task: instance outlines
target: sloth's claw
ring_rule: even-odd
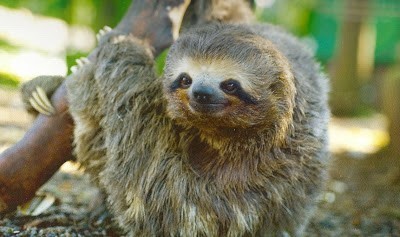
[[[74,65],[76,66],[72,66],[70,69],[72,73],[74,73],[78,70],[78,66]]]
[[[34,109],[43,114],[46,115],[50,116],[55,114],[55,110],[47,96],[45,92],[42,88],[38,86],[34,92],[33,91],[32,96],[29,100],[30,103]]]
[[[72,66],[70,69],[72,73],[76,73],[75,72],[86,64],[90,62],[88,58],[84,57],[80,57],[82,58],[76,59],[76,63],[77,65]]]
[[[96,33],[96,38],[98,42],[100,41],[101,37],[112,30],[112,28],[108,26],[104,26],[102,29],[101,28],[97,34]]]
[[[78,68],[79,68],[90,62],[86,57],[80,57],[82,58],[76,59],[76,61]]]

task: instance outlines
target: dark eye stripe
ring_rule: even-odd
[[[249,94],[247,93],[243,90],[238,90],[236,94],[237,97],[243,101],[248,104],[255,104],[253,105],[257,104],[257,100]]]
[[[249,94],[242,89],[240,82],[233,79],[229,79],[221,83],[220,88],[226,93],[230,95],[236,96],[238,98],[248,104],[257,104],[257,100]]]

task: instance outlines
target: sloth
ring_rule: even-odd
[[[106,193],[108,205],[120,227],[130,236],[302,236],[316,205],[317,199],[323,189],[329,157],[328,150],[327,124],[329,119],[328,96],[328,81],[310,51],[295,38],[278,27],[266,24],[243,25],[223,24],[209,24],[192,29],[182,35],[171,47],[167,57],[163,76],[157,77],[154,71],[154,60],[149,46],[144,42],[129,35],[111,37],[99,47],[96,59],[92,61],[85,60],[73,75],[66,79],[71,113],[75,122],[74,140],[76,157]]]

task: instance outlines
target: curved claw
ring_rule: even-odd
[[[112,28],[108,26],[104,26],[103,28],[99,30],[99,31],[96,35],[97,41],[99,42],[102,36],[111,31],[112,31]]]
[[[82,63],[81,59],[76,59],[75,61],[78,67],[78,68],[82,66],[83,65],[83,61]]]
[[[83,66],[83,65],[88,63],[90,62],[86,57],[82,57],[78,59],[76,59],[76,62],[79,68]]]
[[[76,66],[72,66],[70,69],[72,73],[75,73],[78,69],[78,67]]]
[[[106,25],[106,26],[103,27],[103,28],[106,32],[110,32],[112,29],[112,28]]]
[[[88,58],[84,57],[81,58],[81,59],[84,64],[86,64],[90,62]]]
[[[38,86],[34,92],[33,91],[32,96],[29,100],[29,101],[33,108],[37,110],[38,112],[49,116],[54,115],[56,111],[55,110],[47,96],[45,92],[42,88]]]
[[[90,62],[88,58],[84,57],[80,57],[82,58],[76,59],[76,61],[77,65],[72,66],[70,69],[72,73],[76,73],[75,72],[86,64]]]
[[[37,88],[36,86],[37,95],[38,93],[39,97],[43,103],[49,110],[50,111],[54,114],[56,112],[54,107],[52,105],[44,90],[42,89],[44,88],[42,88],[38,86]]]

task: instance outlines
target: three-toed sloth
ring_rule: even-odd
[[[75,121],[75,153],[82,164],[107,193],[109,206],[123,230],[130,236],[269,236],[302,235],[316,204],[317,197],[321,192],[325,177],[328,158],[327,142],[327,126],[329,115],[327,103],[328,86],[326,78],[313,58],[313,54],[296,39],[279,28],[269,25],[245,25],[211,24],[190,30],[179,38],[170,48],[163,76],[157,77],[154,71],[154,60],[149,47],[143,42],[131,36],[120,36],[112,37],[100,47],[95,61],[86,62],[73,76],[67,78],[67,83],[71,113]]]

